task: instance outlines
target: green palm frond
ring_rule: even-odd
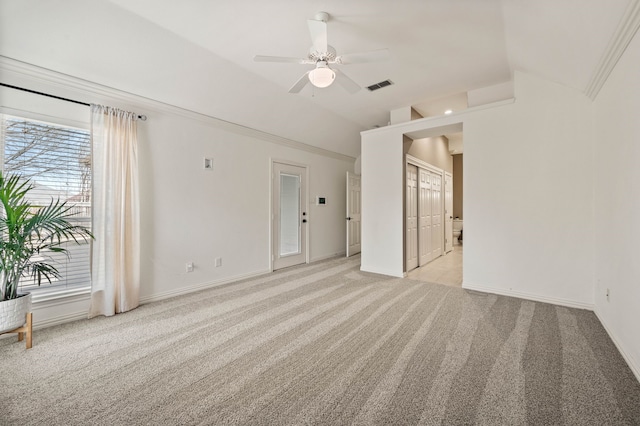
[[[43,278],[49,282],[60,277],[58,270],[50,262],[34,259],[34,255],[50,253],[69,253],[61,245],[72,240],[76,245],[94,238],[87,228],[70,222],[72,206],[59,200],[52,200],[47,206],[35,207],[26,200],[26,195],[34,188],[28,179],[24,180],[18,175],[3,176],[0,172],[0,235],[3,239],[0,243],[0,301],[17,297],[17,285],[22,276],[32,276],[39,286]]]

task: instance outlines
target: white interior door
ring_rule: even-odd
[[[418,211],[419,219],[419,266],[426,265],[431,259],[431,223],[432,219],[431,208],[432,201],[431,190],[431,174],[424,169],[420,168],[418,170],[419,177],[418,186],[419,200],[418,198],[419,207]]]
[[[441,174],[431,173],[432,183],[432,218],[431,259],[432,260],[442,255],[443,243],[442,212],[443,214],[442,193],[442,178]]]
[[[347,223],[346,252],[347,257],[361,252],[361,243],[360,239],[361,225],[361,176],[348,172],[346,177],[347,185],[346,192],[347,196],[346,203],[347,207],[346,211],[347,215],[346,219]]]
[[[418,167],[411,165],[407,165],[406,178],[407,182],[406,185],[406,248],[405,252],[406,256],[406,270],[410,271],[418,266],[418,205],[417,201],[418,195],[418,188],[417,181]]]
[[[272,228],[273,254],[272,258],[274,270],[307,262],[306,239],[307,235],[306,190],[306,168],[288,164],[273,162],[273,176],[272,189],[273,197]]]
[[[452,222],[453,218],[452,214],[453,208],[453,200],[452,196],[453,188],[452,184],[453,179],[451,174],[445,171],[445,188],[444,192],[445,196],[444,217],[445,224],[444,228],[445,242],[445,254],[453,250],[453,235]]]

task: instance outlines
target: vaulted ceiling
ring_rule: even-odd
[[[447,99],[459,101],[450,108],[460,108],[460,99],[467,91],[509,81],[517,69],[583,91],[587,88],[629,5],[637,0],[377,0],[245,0],[223,1],[199,0],[110,0],[120,11],[206,52],[215,58],[210,69],[193,70],[191,79],[210,79],[203,87],[216,87],[230,105],[224,110],[185,100],[183,106],[284,137],[354,156],[359,154],[359,131],[389,124],[389,110],[412,106],[425,115],[433,115],[447,104]],[[337,84],[321,90],[308,85],[298,94],[286,93],[294,82],[313,66],[288,63],[259,63],[253,61],[254,55],[305,57],[311,44],[307,23],[319,11],[329,12],[328,41],[340,54],[388,48],[391,58],[384,62],[344,65],[339,68],[362,87],[388,79],[395,84],[374,92],[363,89],[351,95]],[[5,46],[0,53],[23,60],[30,57],[21,50]],[[15,25],[15,32],[23,28],[2,19],[2,24]],[[2,0],[3,10],[9,8],[9,0]],[[24,10],[24,20],[31,16]]]

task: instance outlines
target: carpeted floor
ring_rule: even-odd
[[[4,364],[0,378],[0,425],[168,425],[279,424],[367,425],[371,424],[608,425],[640,425],[640,386],[593,313],[506,297],[470,292],[461,289],[358,272],[359,258],[329,260],[144,306],[126,314],[71,323],[35,332],[33,349],[27,350],[13,338],[0,340],[0,358]]]

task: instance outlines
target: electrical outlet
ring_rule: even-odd
[[[194,263],[192,262],[187,262],[186,265],[186,272],[188,273],[193,272],[194,268]]]
[[[215,259],[215,267],[221,267],[222,265],[222,259],[223,258],[219,257]]]

